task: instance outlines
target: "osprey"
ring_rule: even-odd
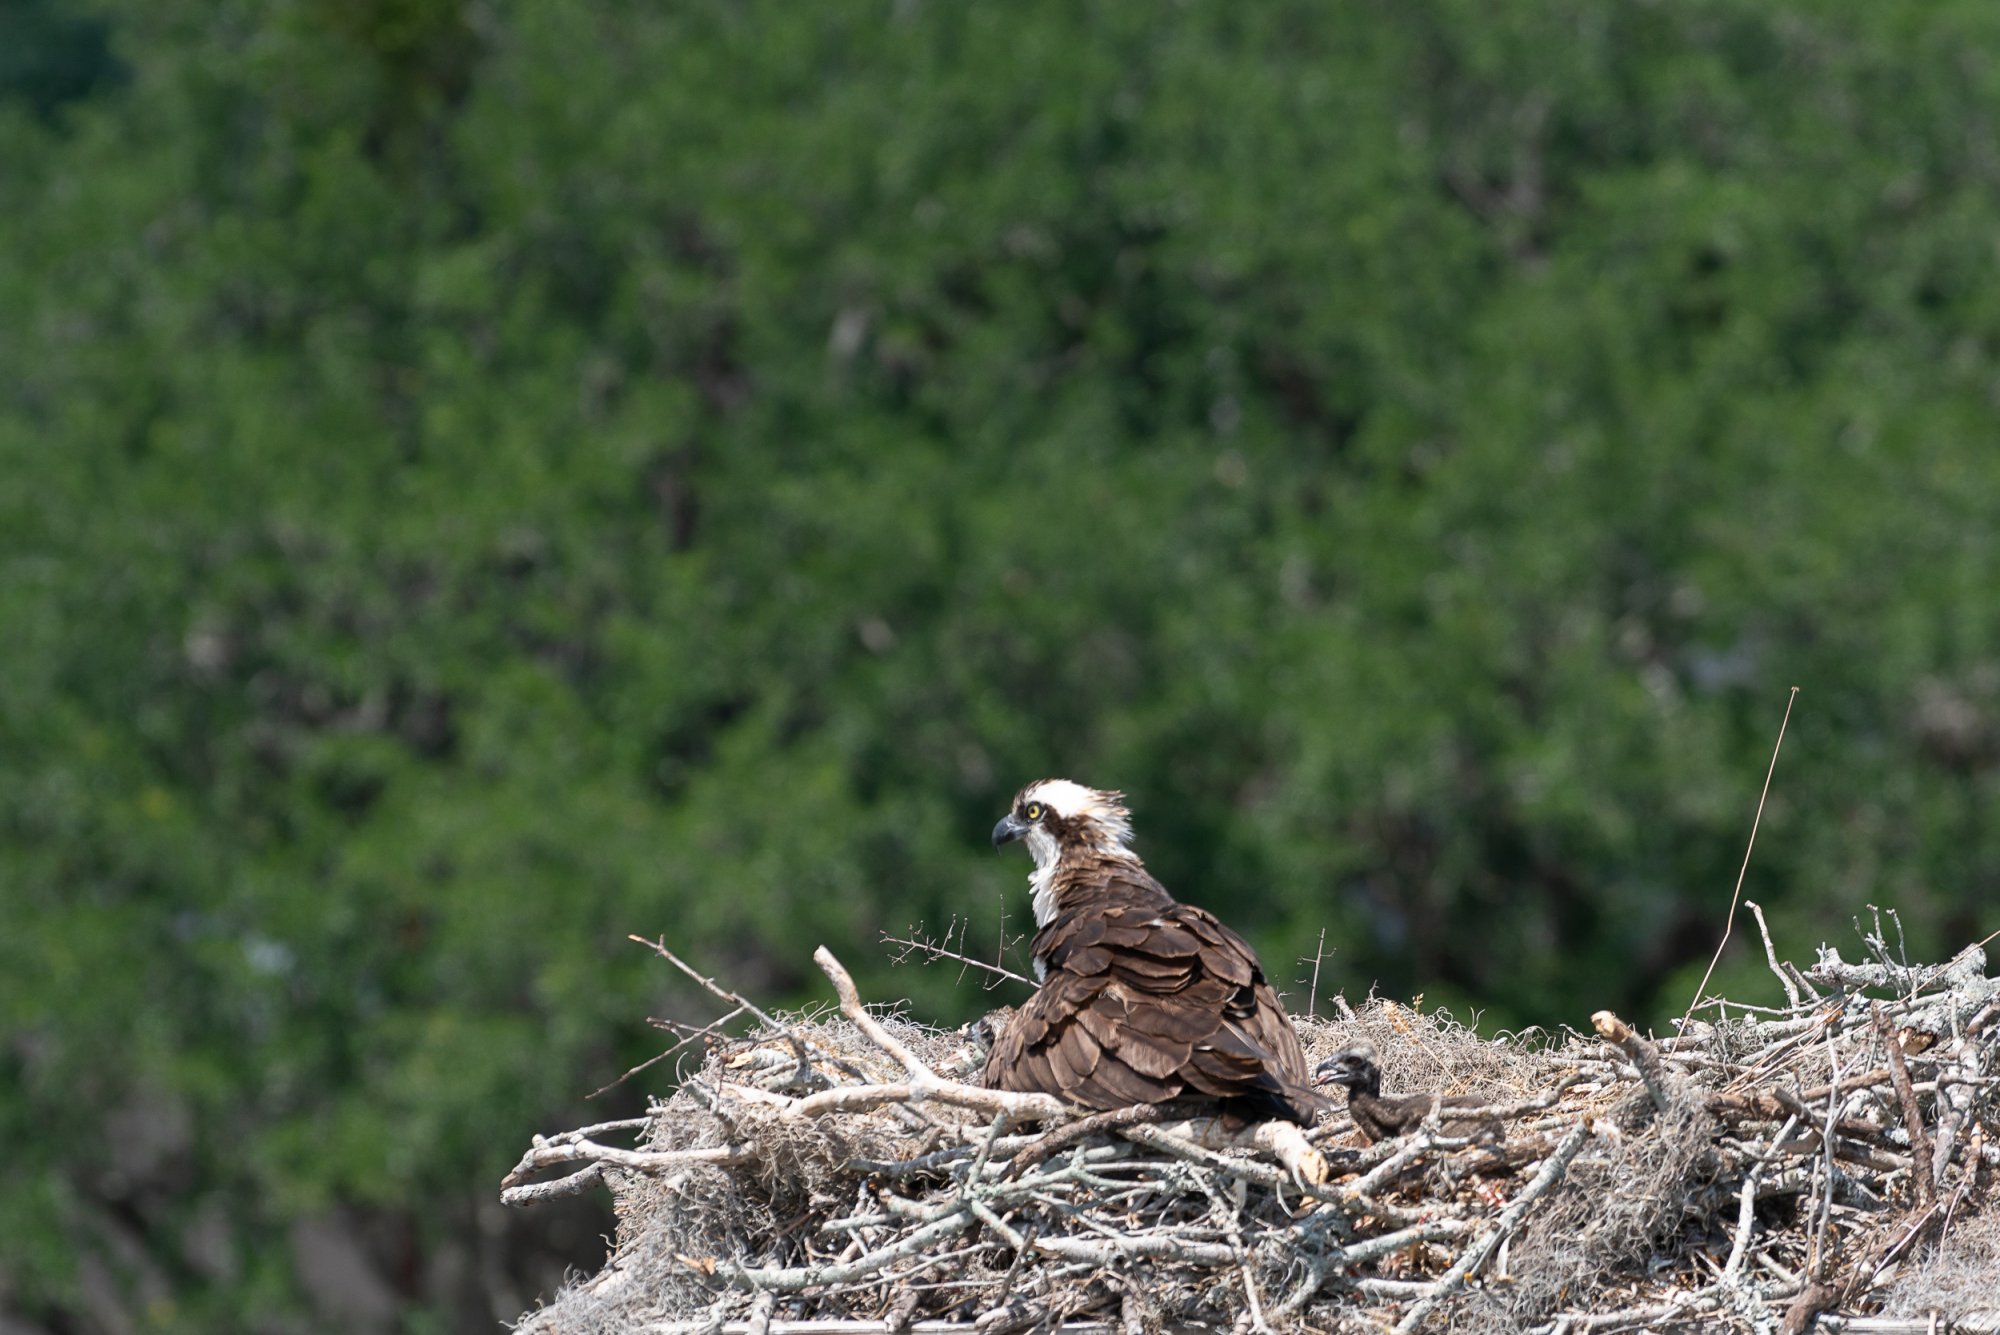
[[[1120,795],[1052,778],[1027,786],[992,832],[995,847],[1024,840],[1035,861],[1030,881],[1037,932],[1030,946],[1039,989],[997,1032],[983,1071],[986,1085],[998,1089],[1047,1092],[1096,1110],[1177,1101],[1219,1106],[1225,1117],[1248,1122],[1282,1119],[1309,1126],[1326,1101],[1311,1088],[1301,1045],[1250,945],[1205,910],[1175,901],[1129,847],[1132,829]]]
[[[1416,1130],[1434,1113],[1438,1114],[1442,1134],[1491,1144],[1503,1138],[1499,1121],[1491,1115],[1467,1117],[1453,1113],[1485,1106],[1488,1101],[1478,1096],[1425,1094],[1383,1097],[1380,1092],[1380,1071],[1376,1049],[1364,1041],[1336,1053],[1319,1064],[1314,1073],[1315,1084],[1337,1084],[1347,1087],[1349,1112],[1365,1139],[1372,1143]]]

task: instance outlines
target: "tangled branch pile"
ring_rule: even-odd
[[[1380,1001],[1299,1027],[1312,1060],[1364,1038],[1380,1050],[1387,1089],[1476,1094],[1506,1125],[1502,1145],[1445,1137],[1433,1118],[1414,1134],[1364,1147],[1341,1112],[1303,1138],[1131,1111],[1087,1116],[1044,1096],[998,1093],[966,1083],[979,1058],[969,1038],[867,1011],[832,955],[818,954],[842,999],[841,1016],[774,1018],[654,947],[756,1026],[748,1037],[722,1040],[711,1025],[706,1066],[646,1117],[535,1140],[502,1191],[512,1205],[608,1183],[616,1194],[620,1237],[605,1270],[523,1319],[523,1332],[922,1332],[1428,1329],[1571,1332],[1654,1329],[1911,1331],[2000,1331],[2000,1209],[1993,1200],[2000,989],[1977,946],[1934,968],[1896,962],[1877,931],[1864,964],[1824,948],[1808,970],[1771,960],[1791,1004],[1768,1010],[1711,1000],[1681,1035],[1654,1042],[1600,1011],[1594,1033],[1484,1040],[1448,1020]],[[604,1143],[617,1132],[637,1133],[636,1150]]]

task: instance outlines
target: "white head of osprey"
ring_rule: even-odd
[[[1018,838],[1026,844],[1035,864],[1029,879],[1036,926],[1045,926],[1057,913],[1055,881],[1065,848],[1111,857],[1135,858],[1129,847],[1132,836],[1129,811],[1122,805],[1122,793],[1090,788],[1067,779],[1053,778],[1038,781],[1021,790],[1010,810],[996,825],[992,837],[996,848]]]

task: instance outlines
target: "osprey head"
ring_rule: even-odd
[[[1353,1093],[1378,1094],[1380,1078],[1378,1056],[1375,1047],[1364,1041],[1335,1053],[1324,1060],[1315,1068],[1314,1081],[1316,1085],[1343,1085]]]
[[[1118,792],[1092,789],[1065,779],[1047,779],[1028,785],[1017,795],[1010,811],[995,825],[991,838],[995,847],[1025,839],[1039,869],[1052,865],[1066,848],[1085,848],[1108,855],[1127,852],[1131,834],[1129,815]]]

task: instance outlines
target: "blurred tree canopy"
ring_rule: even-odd
[[[17,6],[0,91],[0,887],[0,1123],[7,1131],[0,1303],[46,1330],[483,1330],[527,1305],[605,1217],[572,1215],[567,1239],[490,1203],[527,1134],[588,1116],[582,1095],[662,1046],[643,1018],[688,1004],[636,931],[775,1001],[821,996],[810,948],[831,943],[875,995],[953,1023],[995,1000],[945,968],[890,970],[880,933],[964,917],[976,951],[1025,924],[1024,861],[992,857],[984,834],[1018,784],[1054,773],[1128,791],[1146,857],[1167,884],[1248,930],[1297,1006],[1323,928],[1322,988],[1418,993],[1506,1024],[1572,1022],[1599,1005],[1677,1013],[1715,942],[1789,685],[1802,686],[1748,887],[1799,952],[1871,903],[1897,907],[1919,953],[1980,935],[2000,858],[2000,447],[2000,11],[1985,0],[1487,4],[616,4],[606,0],[309,0],[60,7]]]

